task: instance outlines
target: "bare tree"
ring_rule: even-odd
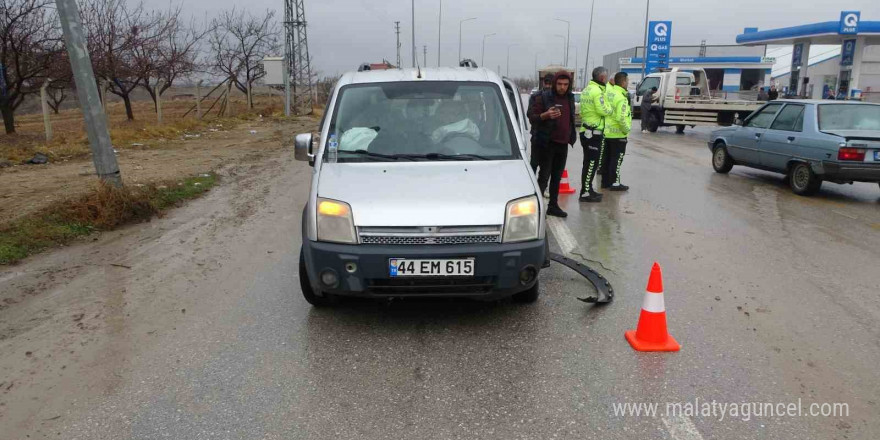
[[[275,18],[275,11],[268,10],[262,15],[256,16],[244,11],[232,10],[222,12],[214,22],[209,41],[211,47],[212,67],[216,73],[232,79],[237,89],[246,93],[249,85],[265,76],[262,66],[262,59],[266,56],[280,51],[280,27]]]
[[[188,23],[182,20],[180,7],[173,7],[164,13],[165,20],[164,33],[155,45],[143,46],[138,52],[144,66],[146,75],[142,82],[142,87],[150,94],[155,106],[157,95],[163,93],[174,84],[176,80],[190,77],[199,71],[201,66],[199,61],[201,44],[204,38],[211,30],[211,24],[201,24],[192,18]],[[153,80],[164,80],[160,90],[156,90]]]
[[[61,105],[69,96],[69,92],[74,88],[74,80],[68,53],[66,51],[62,51],[56,55],[52,65],[48,68],[47,76],[50,81],[47,92],[48,104],[55,114],[59,113]]]
[[[53,9],[48,7],[55,2],[51,0],[0,0],[0,106],[6,134],[15,133],[14,112],[24,100],[26,96],[38,93],[50,67],[55,60],[55,56],[63,50],[60,31],[60,24]]]
[[[142,2],[131,5],[122,0],[85,0],[81,8],[84,25],[88,32],[88,46],[96,76],[106,83],[110,92],[123,99],[128,120],[134,120],[130,94],[140,85],[151,67],[142,56],[143,52],[153,50],[167,31],[168,24],[164,19],[164,14],[154,11],[146,11]]]
[[[538,85],[535,79],[531,77],[527,77],[523,78],[521,77],[519,78],[513,78],[512,80],[517,87],[521,90],[531,90]]]

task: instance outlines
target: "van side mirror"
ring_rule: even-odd
[[[741,126],[745,125],[744,124],[744,121],[741,119],[737,117],[734,121],[734,125]]]
[[[312,151],[313,135],[310,133],[305,133],[296,135],[294,145],[294,156],[297,161],[308,161],[313,164],[315,156]]]

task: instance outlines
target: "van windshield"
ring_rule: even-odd
[[[520,158],[512,126],[499,87],[493,83],[421,81],[349,85],[341,88],[328,134],[328,146],[334,139],[338,146],[338,162],[392,161],[404,158],[411,160],[500,160]]]

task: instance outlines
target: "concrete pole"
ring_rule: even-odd
[[[438,21],[438,40],[437,63],[437,67],[441,67],[441,41],[442,19],[442,0],[440,0],[439,4]]]
[[[51,123],[50,118],[50,108],[49,110],[47,91],[49,84],[50,86],[51,79],[47,78],[41,87],[40,92],[45,132],[46,142],[51,141],[53,135]]]
[[[106,81],[99,81],[100,87],[100,96],[102,109],[103,109],[106,114],[107,109],[106,105],[107,95],[109,87]]]
[[[85,41],[83,29],[75,0],[56,0],[57,10],[62,24],[63,34],[75,80],[78,99],[82,109],[97,175],[103,181],[118,187],[122,187],[122,178],[111,142],[108,130],[106,115],[101,105],[90,58]]]
[[[161,90],[165,83],[165,79],[158,79],[155,87],[156,93],[156,102],[157,122],[159,125],[163,125],[162,102],[162,97],[161,99],[162,90]]]
[[[412,67],[415,68],[417,60],[417,51],[415,43],[415,21],[414,16],[415,18],[414,7],[414,0],[411,1],[412,7],[412,30],[411,28],[412,34]]]
[[[589,25],[587,47],[585,59],[585,63],[583,83],[583,88],[587,87],[589,79],[587,78],[592,74],[589,70],[589,66],[590,62],[589,55],[591,42],[591,38],[593,18],[594,8],[595,4],[595,0],[591,0],[590,20]]]
[[[644,41],[642,70],[642,74],[641,78],[643,79],[647,76],[646,65],[647,56],[648,38],[649,13],[650,9],[650,0],[647,0],[645,19],[644,36]]]
[[[233,79],[229,77],[228,81],[225,96],[225,107],[224,116],[229,117],[232,115],[232,105],[231,92],[233,83]]]
[[[252,91],[252,83],[248,80],[246,89],[247,93],[247,105],[248,111],[253,108]]]
[[[201,87],[203,83],[203,80],[198,80],[196,87],[196,111],[197,117],[200,121],[203,117],[201,104],[202,98],[201,91]]]
[[[290,75],[289,70],[289,62],[285,57],[283,69],[284,93],[284,113],[287,118],[291,115]]]

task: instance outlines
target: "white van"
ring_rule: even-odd
[[[543,200],[527,158],[528,134],[521,98],[514,84],[483,68],[438,68],[354,72],[344,75],[335,87],[317,133],[296,135],[295,156],[313,166],[309,200],[303,214],[302,246],[299,271],[303,296],[314,306],[331,305],[344,296],[385,298],[455,296],[492,300],[510,296],[527,303],[538,299],[538,274],[548,260]]]

